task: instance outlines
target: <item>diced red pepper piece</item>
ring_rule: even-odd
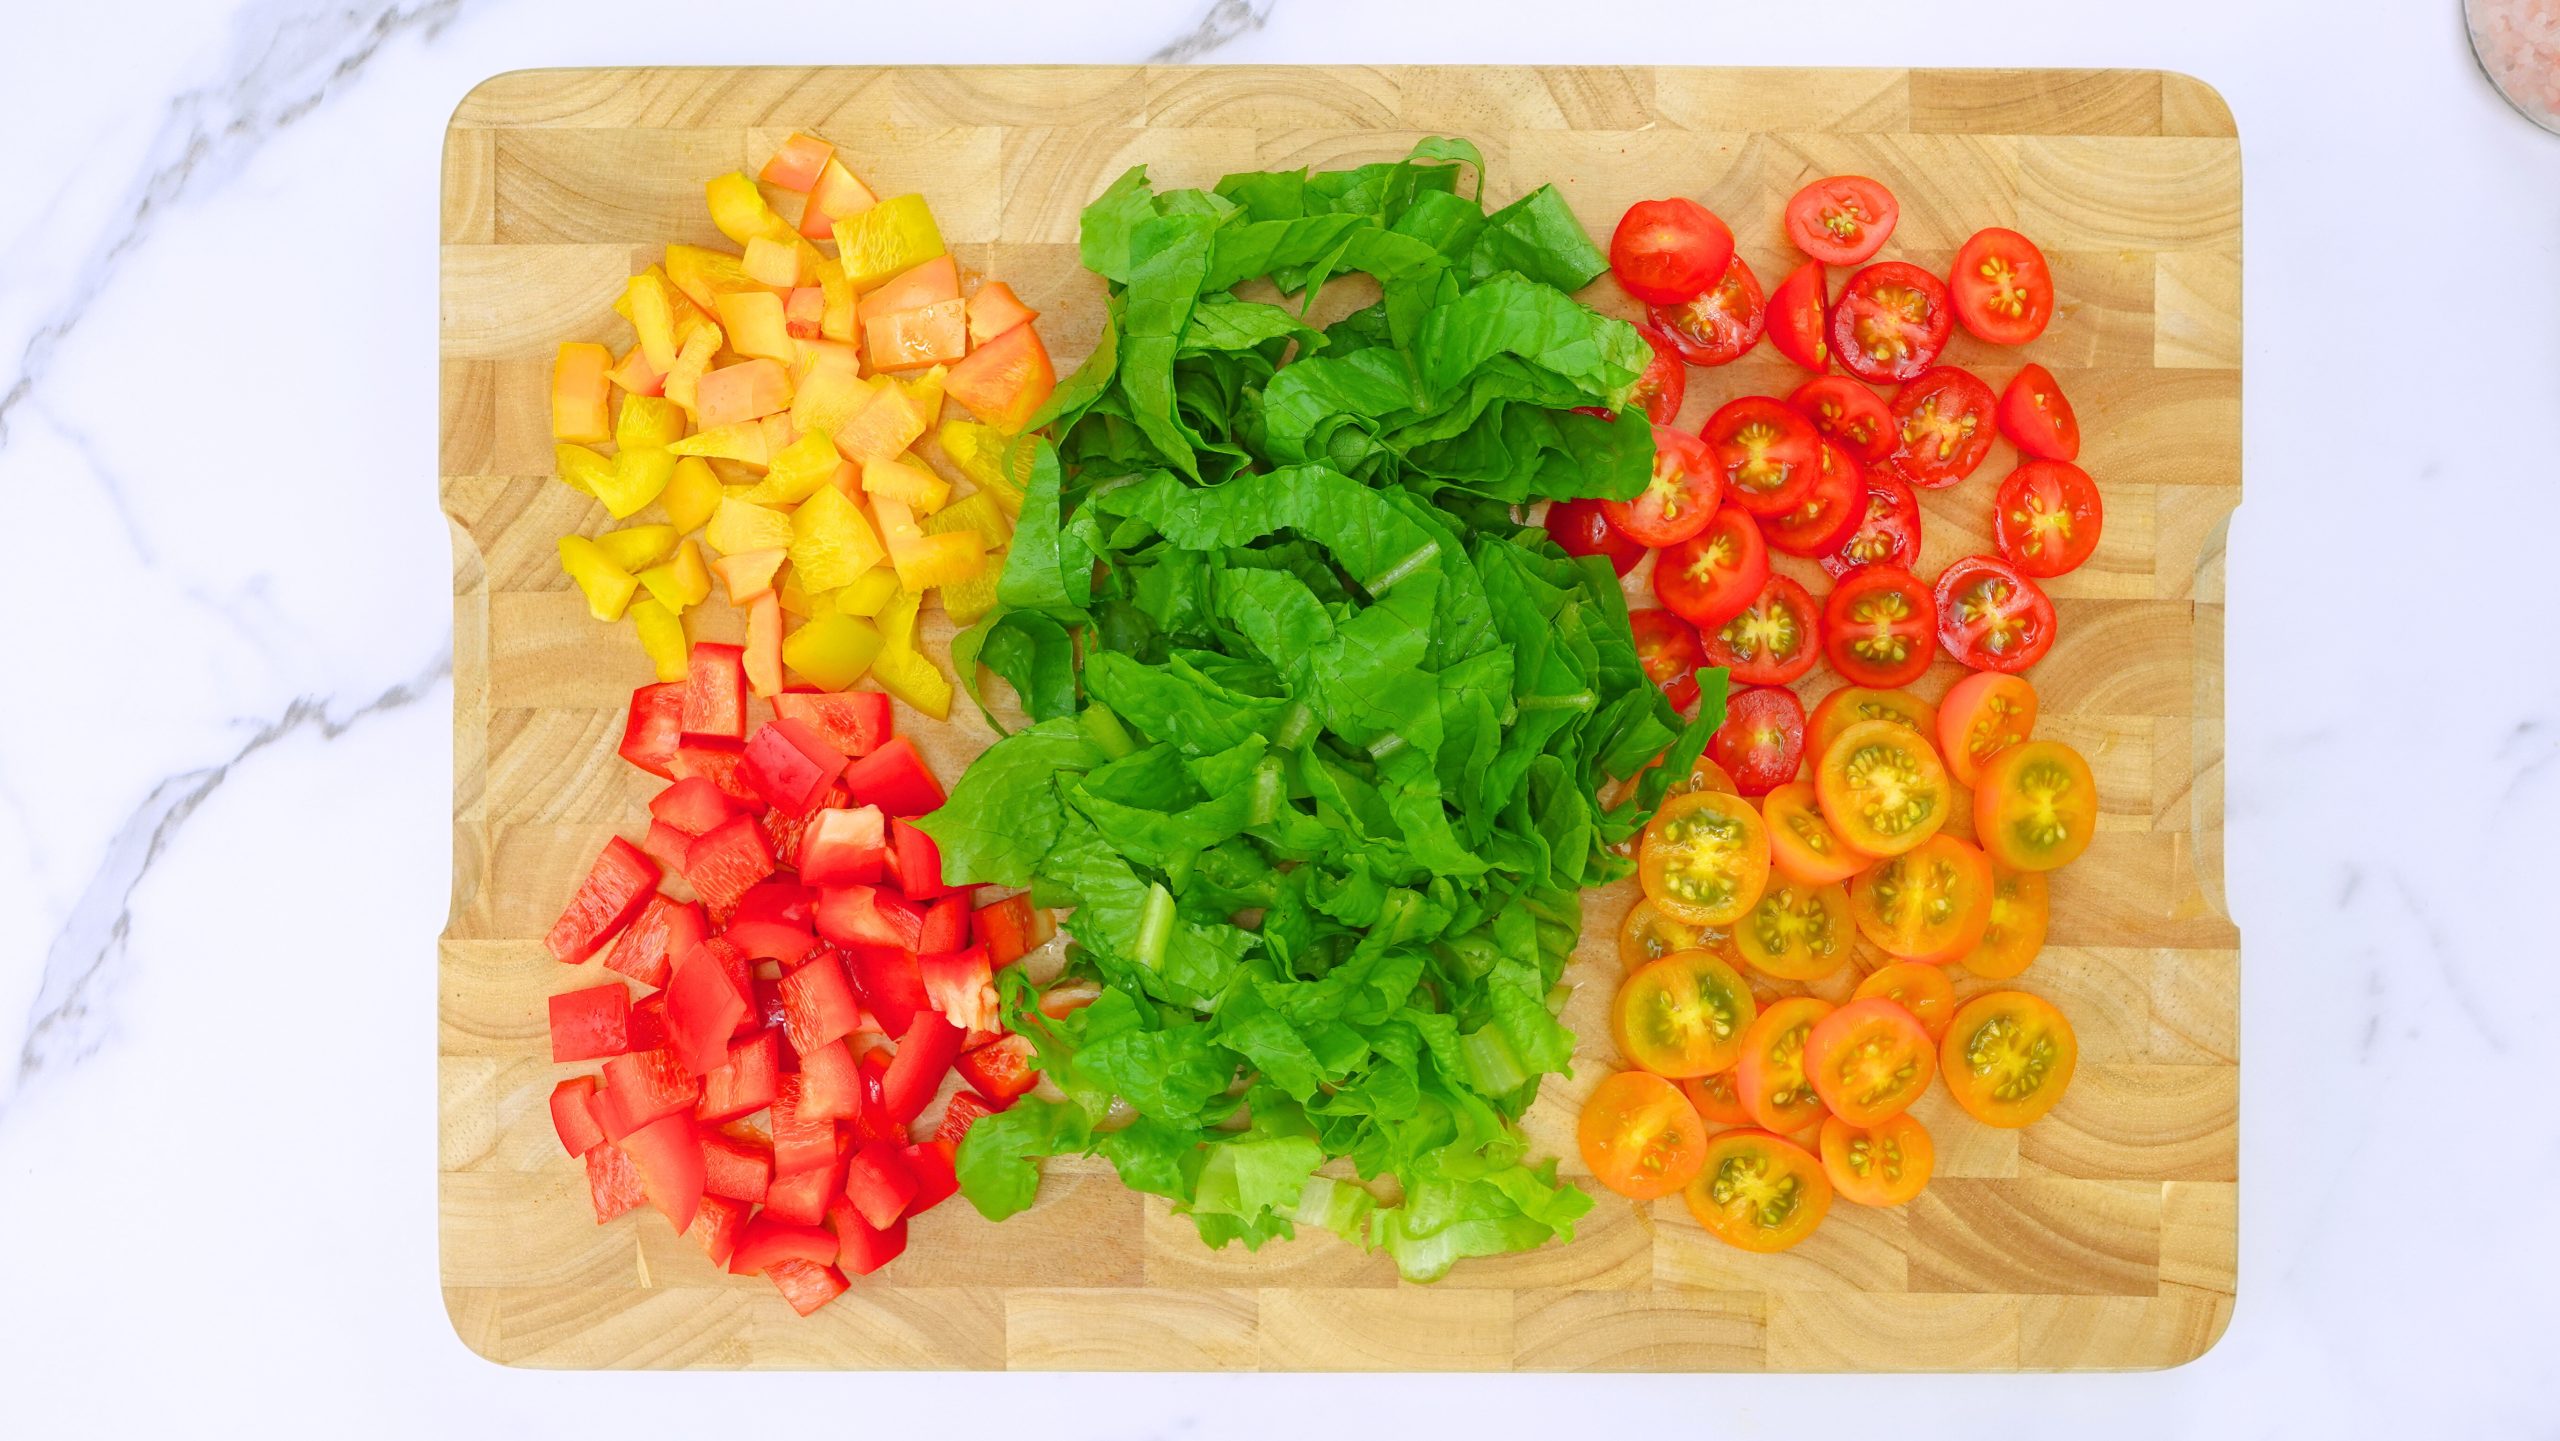
[[[773,1104],[779,1090],[780,1031],[761,1028],[730,1045],[727,1062],[703,1076],[703,1088],[697,1111],[698,1118],[711,1125],[742,1117]]]
[[[780,1052],[785,1058],[784,1071],[797,1071],[796,1054],[780,1030],[784,1020],[784,1008],[781,1001],[778,977],[770,979],[759,976],[751,984],[751,999],[755,1013],[752,1019],[757,1027],[773,1029],[777,1035]]]
[[[672,779],[675,774],[675,755],[681,739],[685,682],[662,682],[640,686],[632,692],[624,733],[617,752],[632,764],[655,775]]]
[[[773,1177],[767,1190],[762,1214],[790,1224],[813,1226],[823,1219],[828,1205],[837,1197],[842,1169],[832,1158],[827,1165]]]
[[[763,834],[750,816],[736,816],[696,839],[687,850],[685,876],[714,915],[727,914],[752,886],[774,873],[775,862]]]
[[[810,1315],[849,1289],[849,1281],[836,1267],[794,1259],[784,1259],[768,1265],[764,1272],[797,1314],[804,1317]]]
[[[892,819],[890,826],[897,883],[900,889],[909,899],[920,902],[931,900],[945,893],[938,846],[931,837],[904,819]]]
[[[946,393],[969,410],[977,419],[1007,434],[1022,431],[1055,389],[1055,368],[1035,325],[1024,324],[1012,327],[977,347],[951,368],[945,379]]]
[[[987,950],[974,944],[959,951],[920,955],[917,960],[920,978],[932,1005],[955,1025],[971,1031],[993,1031],[999,1024],[999,1006]]]
[[[802,1078],[795,1074],[782,1077],[770,1111],[776,1175],[794,1173],[829,1166],[837,1153],[834,1121],[802,1114]]]
[[[964,949],[972,943],[971,913],[967,898],[962,895],[945,895],[927,908],[919,936],[917,949],[921,953],[949,952]]]
[[[796,1051],[805,1056],[813,1049],[851,1034],[861,1022],[861,1006],[841,960],[832,950],[822,950],[783,976],[780,985],[786,1031]]]
[[[692,1108],[699,1096],[699,1080],[668,1047],[631,1053],[607,1058],[603,1065],[604,1083],[617,1118],[625,1123],[624,1135],[665,1115]]]
[[[903,1217],[885,1229],[871,1226],[849,1200],[843,1200],[830,1207],[829,1218],[840,1246],[839,1266],[846,1272],[855,1275],[868,1275],[902,1254],[907,1242],[907,1226]]]
[[[605,966],[650,988],[663,987],[676,959],[702,944],[706,928],[699,905],[677,902],[662,894],[652,896],[635,919],[623,931],[606,957]]]
[[[883,1110],[888,1118],[903,1124],[913,1122],[931,1100],[962,1049],[965,1033],[937,1013],[919,1013],[899,1038],[896,1052],[882,1078]]]
[[[833,742],[825,731],[798,718],[778,713],[770,726],[788,739],[805,757],[828,773],[831,784],[851,758],[846,750]]]
[[[946,798],[943,789],[909,738],[901,736],[892,738],[848,766],[842,779],[854,803],[876,805],[890,817],[924,815],[940,807]]]
[[[691,836],[699,836],[727,820],[737,809],[707,776],[689,776],[676,781],[649,801],[648,808],[653,818]]]
[[[731,1260],[751,1208],[749,1203],[706,1193],[702,1199],[693,1224],[688,1233],[694,1236],[713,1265],[725,1268]]]
[[[931,1139],[955,1145],[964,1138],[970,1125],[982,1116],[996,1113],[1000,1108],[972,1091],[964,1090],[955,1093],[947,1103],[942,1117]]]
[[[886,1228],[906,1213],[907,1204],[917,1190],[918,1180],[900,1148],[876,1140],[863,1146],[851,1159],[847,1169],[844,1194],[864,1220],[875,1228]]]
[[[762,1273],[775,1263],[794,1259],[821,1264],[833,1261],[837,1243],[836,1238],[819,1226],[787,1224],[759,1214],[748,1221],[728,1264],[731,1274],[750,1275]]]
[[[889,1034],[904,1034],[918,1014],[930,1010],[932,1001],[924,986],[916,955],[897,946],[854,944],[845,949],[849,971],[862,1005]]]
[[[792,881],[775,878],[759,883],[740,899],[732,916],[736,919],[761,919],[777,921],[804,930],[812,928],[816,895],[814,888]]]
[[[800,817],[817,808],[819,801],[845,764],[845,757],[835,752],[832,769],[826,761],[814,759],[776,724],[758,728],[746,743],[744,773],[746,780],[769,805],[788,814]]]
[[[798,872],[806,884],[822,888],[876,884],[884,874],[888,853],[885,820],[875,806],[820,809],[801,832],[798,860]]]
[[[971,914],[977,940],[988,947],[992,964],[999,967],[1011,964],[1046,942],[1053,932],[1047,913],[1033,906],[1026,891],[980,906]]]
[[[686,738],[715,737],[742,740],[746,733],[746,680],[743,646],[697,640],[692,646],[683,696],[682,733]]]
[[[597,1145],[584,1154],[592,1207],[598,1224],[607,1222],[639,1206],[645,1199],[639,1176],[629,1156],[616,1145]]]
[[[1036,1085],[1038,1076],[1032,1064],[1036,1051],[1028,1037],[1009,1034],[970,1049],[956,1059],[955,1068],[973,1089],[993,1102],[995,1109],[1004,1109]]]
[[[596,1077],[581,1075],[562,1080],[554,1088],[548,1101],[557,1136],[569,1155],[580,1158],[605,1139],[593,1109],[597,1086]]]
[[[691,1115],[680,1112],[663,1116],[635,1130],[617,1143],[630,1156],[647,1198],[668,1220],[679,1234],[691,1226],[705,1185],[705,1160]]]
[[[681,873],[684,856],[693,838],[665,823],[653,820],[638,845],[639,849],[666,872]]]
[[[545,938],[549,952],[563,963],[576,964],[589,958],[636,916],[656,887],[661,875],[659,866],[629,842],[616,835],[607,841],[566,907]]]
[[[920,1215],[957,1193],[956,1162],[957,1140],[937,1137],[911,1144],[905,1149],[904,1156],[918,1180],[917,1191],[908,1204],[908,1216]]]
[[[867,945],[915,949],[921,940],[924,912],[894,892],[881,887],[847,886],[822,891],[813,911],[818,934],[840,947]]]
[[[747,782],[743,773],[744,757],[742,741],[716,737],[687,737],[678,748],[673,762],[677,777],[702,777],[708,779],[742,811],[762,808],[762,799]]]
[[[902,1146],[910,1139],[908,1128],[904,1124],[888,1118],[882,1096],[882,1083],[890,1062],[887,1050],[875,1048],[864,1053],[860,1059],[863,1088],[862,1112],[855,1119],[852,1131],[855,1144],[883,1141]]]
[[[710,1132],[700,1137],[704,1170],[704,1188],[707,1194],[755,1204],[762,1204],[772,1177],[773,1164],[770,1146],[734,1136]]]
[[[836,1039],[799,1052],[801,1093],[799,1114],[805,1119],[852,1120],[858,1116],[862,1101],[862,1080],[851,1052],[844,1042]]]
[[[798,964],[821,944],[807,929],[775,920],[755,918],[739,919],[734,917],[722,934],[750,958],[775,960],[787,967]]]
[[[564,1063],[619,1056],[629,1049],[629,989],[619,979],[602,985],[553,995],[547,1003],[553,1062]]]
[[[720,948],[706,942],[676,966],[665,993],[670,1046],[680,1061],[696,1075],[705,1075],[728,1063],[731,1038],[749,1015],[748,995],[738,984]]]
[[[853,758],[869,755],[894,734],[894,722],[891,698],[883,692],[855,691],[828,693],[824,692],[786,691],[771,699],[777,717],[792,719],[809,727],[835,749]]]
[[[656,1049],[668,1045],[664,991],[658,991],[632,1004],[628,1024],[629,1051],[640,1051]]]

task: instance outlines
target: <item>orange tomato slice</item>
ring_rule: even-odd
[[[1852,919],[1861,933],[1878,948],[1899,959],[1945,964],[1962,957],[1980,941],[1988,925],[1992,884],[1990,864],[1978,847],[1952,837],[1935,836],[1913,851],[1881,861],[1849,882],[1848,893]]]
[[[1685,1078],[1680,1083],[1681,1091],[1697,1110],[1702,1119],[1710,1124],[1728,1126],[1750,1126],[1754,1124],[1747,1109],[1743,1107],[1737,1089],[1733,1071],[1728,1070],[1704,1076]]]
[[[1734,946],[1744,961],[1762,973],[1779,979],[1811,980],[1832,974],[1848,961],[1855,933],[1844,888],[1836,883],[1813,887],[1782,879],[1767,888],[1757,906],[1733,928]]]
[[[1871,858],[1849,846],[1820,814],[1814,784],[1804,781],[1792,781],[1773,790],[1762,798],[1762,815],[1770,839],[1772,866],[1789,880],[1816,886],[1846,880],[1867,865]]]
[[[1758,1012],[1747,983],[1733,967],[1703,949],[1679,951],[1637,968],[1620,987],[1612,1005],[1612,1031],[1622,1054],[1635,1066],[1670,1079],[1704,1075],[1730,1068],[1739,1056],[1744,1035]]]
[[[1997,991],[1974,998],[1956,1012],[1940,1045],[1940,1068],[1958,1105],[1980,1122],[1998,1128],[2019,1128],[2046,1115],[2065,1094],[2076,1067],[2076,1036],[2064,1015],[2047,1001],[2019,991]]]
[[[1937,712],[1934,732],[1944,761],[1958,783],[1970,787],[1978,785],[1981,768],[2002,751],[2032,737],[2037,713],[2037,696],[2031,684],[2016,675],[1985,671],[1970,674],[1952,686]]]
[[[1683,950],[1704,949],[1729,960],[1733,958],[1729,933],[1718,928],[1699,926],[1670,917],[1649,900],[1639,899],[1629,910],[1619,929],[1619,952],[1623,964],[1631,969]]]
[[[1765,887],[1769,866],[1769,846],[1766,829],[1756,809],[1736,795],[1700,791],[1667,800],[1645,830],[1638,858],[1638,879],[1646,897],[1670,917],[1699,925],[1728,926],[1749,912]]]
[[[1869,974],[1857,987],[1852,999],[1880,998],[1896,1002],[1918,1019],[1933,1043],[1942,1037],[1956,1007],[1954,985],[1943,967],[1908,961],[1898,961],[1884,966]]]
[[[1994,858],[1991,863],[1993,882],[1990,910],[1982,940],[1959,961],[1967,972],[1982,979],[2007,980],[2021,974],[2037,957],[2046,939],[2049,917],[2048,885],[2043,872],[2015,870]]]
[[[1829,1003],[1810,996],[1780,999],[1761,1009],[1743,1039],[1742,1053],[1735,1067],[1735,1089],[1754,1123],[1782,1136],[1816,1124],[1826,1112],[1805,1071],[1805,1044],[1813,1026],[1833,1009]]]
[[[1859,721],[1842,731],[1820,755],[1814,782],[1822,815],[1851,848],[1875,857],[1898,855],[1918,847],[1937,833],[1951,809],[1952,793],[1944,767],[1925,736],[1892,720]]]
[[[1906,690],[1889,690],[1847,685],[1830,692],[1814,708],[1807,726],[1807,742],[1812,755],[1819,758],[1849,725],[1866,720],[1887,720],[1902,724],[1933,740],[1938,735],[1939,709]]]
[[[1923,1192],[1934,1169],[1934,1145],[1926,1128],[1907,1114],[1889,1117],[1870,1126],[1856,1126],[1835,1116],[1822,1123],[1819,1146],[1823,1168],[1838,1196],[1857,1204],[1879,1207],[1902,1205]]]
[[[1936,1048],[1915,1014],[1891,1000],[1868,998],[1839,1007],[1813,1026],[1806,1039],[1804,1071],[1832,1116],[1857,1126],[1872,1126],[1905,1110],[1924,1093],[1936,1073]]]
[[[1697,1174],[1704,1160],[1705,1131],[1695,1110],[1672,1083],[1642,1071],[1625,1071],[1604,1079],[1580,1112],[1577,1134],[1581,1154],[1597,1181],[1612,1190],[1638,1200],[1654,1199],[1681,1188]]]
[[[1810,1152],[1783,1137],[1763,1131],[1744,1129],[1721,1132],[1708,1141],[1700,1170],[1682,1191],[1688,1210],[1710,1234],[1743,1250],[1765,1253],[1782,1251],[1799,1243],[1821,1223],[1831,1204],[1833,1188],[1821,1164]]]
[[[2089,765],[2076,749],[2056,741],[2026,741],[2003,750],[1984,766],[1974,796],[1975,830],[1985,851],[2003,863],[2024,871],[2048,871],[2069,863],[2086,849],[2096,830],[2099,797]]]

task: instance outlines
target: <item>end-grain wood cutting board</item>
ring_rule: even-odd
[[[2157,72],[1259,67],[1231,69],[727,69],[528,72],[488,81],[459,106],[446,141],[442,213],[442,499],[457,545],[454,905],[439,953],[442,1285],[461,1338],[502,1362],[569,1367],[1828,1370],[2155,1367],[2191,1359],[2218,1338],[2232,1309],[2236,1244],[2237,934],[2221,903],[2222,537],[2240,487],[2240,156],[2228,110],[2205,84]],[[1669,1200],[1644,1209],[1604,1193],[1574,1243],[1478,1262],[1427,1288],[1328,1236],[1212,1253],[1183,1221],[1094,1166],[1053,1165],[1036,1208],[998,1227],[954,1202],[917,1222],[908,1254],[805,1321],[758,1279],[721,1275],[651,1212],[599,1227],[549,1125],[545,995],[594,980],[550,960],[538,940],[607,833],[632,829],[651,787],[613,754],[627,691],[649,675],[628,630],[593,624],[552,558],[555,536],[594,525],[589,502],[552,480],[544,374],[560,340],[625,340],[608,307],[631,268],[671,240],[718,243],[702,206],[706,178],[755,164],[794,127],[826,133],[882,192],[925,191],[962,262],[1009,279],[1043,317],[1063,374],[1093,343],[1101,289],[1074,261],[1078,210],[1126,166],[1145,162],[1163,186],[1209,184],[1225,171],[1394,159],[1423,134],[1464,134],[1485,150],[1491,202],[1553,180],[1597,236],[1636,198],[1687,193],[1730,218],[1765,285],[1795,263],[1776,220],[1785,197],[1810,178],[1847,171],[1884,179],[1904,207],[1888,253],[1940,270],[1973,229],[2012,225],[2045,247],[2060,283],[2060,315],[2023,357],[1957,336],[1947,356],[2000,384],[2024,357],[2048,365],[2077,404],[2108,510],[2104,543],[2088,566],[2051,584],[2063,635],[2036,673],[2047,729],[2091,757],[2106,804],[2097,843],[2053,882],[2051,945],[2018,985],[2061,1003],[2079,1030],[2083,1063],[2065,1104],[2023,1133],[1980,1128],[1936,1092],[1918,1111],[1939,1141],[1939,1179],[1903,1209],[1838,1206],[1811,1241],[1775,1258],[1724,1248]],[[1627,887],[1592,892],[1568,1022],[1583,1037],[1581,1074],[1551,1085],[1529,1122],[1534,1142],[1574,1171],[1573,1111],[1613,1060],[1604,1018]],[[1925,573],[1988,544],[1989,491],[2010,462],[2005,444],[1973,481],[1927,497]],[[1739,365],[1692,374],[1687,426],[1736,393],[1787,393],[1802,375],[1763,347]],[[959,713],[948,727],[903,716],[948,776],[989,737]],[[1935,697],[1955,675],[1944,659],[1918,689]],[[1625,310],[1605,279],[1592,300]]]

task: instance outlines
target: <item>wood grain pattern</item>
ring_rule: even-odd
[[[439,969],[441,1278],[456,1331],[479,1353],[512,1364],[565,1367],[1775,1370],[2160,1367],[2200,1355],[2227,1323],[2235,1290],[2238,937],[2221,904],[2221,544],[2239,489],[2239,147],[2220,97],[2189,77],[2148,72],[1026,67],[1019,68],[526,71],[481,85],[455,112],[443,164],[441,492],[456,544],[455,891]],[[1742,252],[1772,285],[1789,264],[1775,209],[1811,177],[1851,169],[1884,177],[1904,204],[1895,253],[1937,267],[1978,226],[2016,225],[2046,247],[2061,283],[2060,315],[2032,352],[2074,396],[2109,508],[2105,541],[2087,567],[2053,584],[2063,638],[2036,674],[2052,730],[2088,751],[2106,796],[2097,844],[2054,882],[2052,947],[2020,983],[2070,1010],[2086,1050],[2077,1085],[2050,1119],[2021,1133],[1985,1130],[1934,1094],[1918,1112],[1939,1138],[1941,1178],[1917,1204],[1884,1213],[1844,1205],[1796,1252],[1752,1257],[1709,1239],[1675,1202],[1641,1208],[1605,1194],[1574,1244],[1466,1267],[1435,1288],[1401,1285],[1387,1263],[1317,1234],[1255,1253],[1208,1251],[1162,1201],[1125,1192],[1097,1162],[1055,1166],[1036,1207],[999,1228],[952,1204],[918,1221],[909,1254],[803,1322],[760,1280],[722,1276],[651,1214],[597,1227],[548,1126],[545,996],[594,979],[550,962],[537,940],[605,835],[631,826],[651,788],[611,754],[626,694],[647,672],[627,633],[593,625],[552,560],[555,536],[600,523],[588,502],[553,482],[542,384],[557,342],[625,339],[607,306],[635,259],[672,240],[713,241],[700,184],[761,154],[795,126],[826,132],[884,189],[926,189],[962,261],[1003,275],[1037,308],[1062,367],[1091,346],[1098,286],[1075,263],[1076,212],[1124,166],[1147,163],[1164,184],[1206,184],[1229,169],[1390,159],[1423,133],[1466,133],[1486,150],[1493,200],[1552,179],[1596,234],[1642,195],[1688,192],[1743,225]],[[1535,1142],[1570,1156],[1573,1105],[1614,1061],[1605,1034],[1624,890],[1593,892],[1567,1020],[1586,1038],[1582,1075],[1555,1084],[1528,1121]],[[1928,498],[1926,572],[1987,544],[1987,478]],[[1786,391],[1800,376],[1768,352],[1692,378],[1688,424],[1737,393]],[[939,727],[905,716],[939,765],[956,768],[989,739],[974,717]],[[1959,333],[1947,357],[2002,382],[2016,359]],[[1840,993],[1878,957],[1808,989]],[[701,632],[721,638],[736,618],[712,606]],[[1631,309],[1605,280],[1592,302]]]

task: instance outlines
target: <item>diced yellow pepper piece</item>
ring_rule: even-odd
[[[885,557],[885,547],[857,504],[833,487],[825,485],[807,498],[793,515],[794,539],[789,551],[792,564],[810,591],[833,591],[878,566]]]
[[[632,325],[641,349],[651,369],[663,374],[673,367],[679,343],[675,328],[675,307],[669,293],[671,287],[663,272],[654,266],[628,280],[621,310]]]
[[[614,433],[615,444],[622,449],[647,448],[664,448],[683,438],[687,424],[684,409],[660,396],[630,395],[624,398]]]
[[[654,598],[671,610],[681,612],[701,604],[710,594],[711,577],[698,545],[687,538],[677,548],[672,558],[638,573],[638,579]]]
[[[554,446],[556,468],[560,479],[571,488],[593,496],[597,494],[599,484],[611,488],[615,463],[614,459],[581,445],[560,443]]]
[[[877,520],[884,546],[893,556],[899,550],[919,540],[923,533],[910,508],[903,502],[887,496],[874,496],[872,502],[872,512]]]
[[[854,343],[858,335],[858,304],[854,287],[838,261],[820,254],[812,266],[823,297],[819,334],[827,340],[848,344]]]
[[[570,535],[559,538],[558,553],[563,570],[584,593],[590,614],[602,622],[620,619],[638,587],[637,579],[619,566],[594,541],[582,536]]]
[[[618,566],[635,574],[668,558],[674,551],[679,535],[671,524],[647,524],[618,529],[596,537],[597,544]]]
[[[725,293],[717,298],[716,312],[732,349],[742,356],[773,359],[786,365],[795,359],[783,299],[769,291],[757,290]]]
[[[821,358],[800,382],[791,407],[792,422],[804,431],[823,431],[832,437],[838,435],[845,424],[873,401],[882,383],[860,377],[854,369],[836,360]]]
[[[869,291],[910,267],[946,254],[946,246],[923,196],[910,194],[888,198],[852,217],[834,222],[840,264],[857,291]]]
[[[724,495],[704,532],[704,538],[713,551],[724,556],[759,550],[787,551],[794,537],[791,517],[776,510]]]
[[[944,454],[974,484],[991,495],[1007,516],[1018,519],[1034,457],[1032,447],[985,424],[955,418],[940,425],[936,441]]]
[[[872,460],[862,466],[862,488],[876,502],[884,499],[902,503],[915,512],[930,513],[941,508],[949,499],[950,485],[927,470],[902,460]]]
[[[783,660],[790,670],[825,690],[842,690],[861,678],[884,646],[879,630],[866,620],[842,614],[823,614],[812,617],[783,640]]]
[[[670,522],[681,533],[688,534],[699,529],[711,518],[723,494],[719,479],[706,461],[698,457],[680,457],[669,484],[659,498]]]
[[[821,592],[813,596],[804,584],[796,566],[783,570],[775,595],[786,615],[803,619],[832,610],[832,592]]]
[[[667,249],[664,269],[672,285],[706,317],[715,310],[717,295],[739,290],[762,288],[746,273],[738,256],[721,250],[672,243]]]
[[[833,432],[840,454],[859,465],[875,460],[895,460],[928,430],[922,411],[911,394],[901,385],[885,383],[878,385],[870,402]]]
[[[678,612],[663,604],[653,596],[644,596],[632,601],[629,611],[642,646],[653,662],[657,679],[662,682],[685,680],[688,673],[689,646],[683,622]]]
[[[986,566],[986,549],[982,539],[975,531],[961,531],[920,537],[902,550],[892,547],[891,560],[903,589],[916,592],[978,575]]]
[[[783,549],[760,549],[725,555],[712,563],[711,569],[719,575],[732,606],[743,608],[762,596],[773,593],[775,577],[787,555]]]
[[[806,249],[806,243],[795,234],[787,241],[759,234],[745,242],[741,265],[747,275],[761,284],[775,290],[786,290],[815,283],[814,275],[804,269],[804,254],[815,254],[814,249]]]
[[[917,618],[922,602],[921,593],[909,590],[901,586],[879,612],[875,622],[883,634],[885,651],[889,653],[912,653],[915,648]]]
[[[906,390],[928,429],[937,423],[942,412],[948,367],[937,364],[918,373],[891,377],[894,383]]]
[[[696,410],[698,385],[726,338],[717,324],[705,324],[696,327],[681,344],[675,363],[667,373],[662,393],[690,414]]]
[[[668,449],[676,454],[730,459],[760,467],[767,466],[770,458],[766,430],[759,421],[746,421],[704,430],[677,442]]]
[[[953,502],[923,522],[923,530],[928,535],[973,529],[982,539],[987,550],[992,551],[1009,544],[1012,527],[990,493],[979,491]]]
[[[781,647],[783,626],[781,611],[776,597],[767,594],[748,606],[743,662],[751,693],[767,699],[780,692],[782,681]]]
[[[830,439],[823,431],[808,431],[773,456],[766,477],[742,498],[757,504],[799,504],[821,490],[832,489],[831,483],[843,463]]]
[[[952,683],[930,659],[912,651],[893,654],[885,648],[873,662],[869,675],[887,692],[920,712],[937,720],[947,719],[952,699]]]
[[[732,241],[742,246],[760,236],[782,241],[797,239],[798,231],[776,213],[764,199],[753,178],[737,171],[711,180],[706,185],[706,197],[714,225]]]
[[[836,609],[843,614],[865,618],[878,617],[900,591],[893,569],[879,567],[867,571],[836,592]]]
[[[994,608],[1005,556],[1000,550],[990,553],[978,574],[946,583],[941,589],[940,596],[944,609],[955,625],[964,626],[974,623]]]
[[[639,512],[662,494],[672,479],[678,460],[668,449],[652,448],[619,450],[609,474],[594,481],[594,492],[616,519],[626,518]]]
[[[610,439],[607,413],[610,391],[607,375],[614,362],[609,350],[602,344],[577,342],[560,344],[551,373],[552,432],[557,441],[591,444]]]

